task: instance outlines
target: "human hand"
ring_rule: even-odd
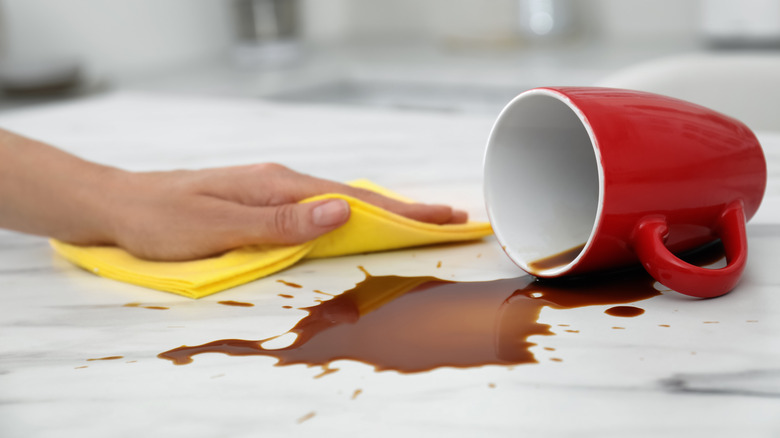
[[[214,255],[242,246],[256,244],[300,244],[333,230],[347,222],[350,213],[347,201],[336,199],[299,204],[301,200],[320,194],[342,193],[415,220],[437,224],[462,223],[467,220],[466,214],[441,205],[410,204],[390,199],[372,192],[301,174],[277,164],[262,164],[199,170],[138,173],[125,171],[84,160],[44,143],[0,129],[0,227],[53,238],[78,245],[116,245],[141,258],[156,260],[190,260]]]
[[[345,224],[350,214],[349,205],[345,200],[335,199],[299,204],[299,200],[325,193],[341,193],[367,202],[414,220],[437,224],[465,223],[467,214],[442,205],[411,204],[394,200],[370,191],[302,174],[277,164],[257,164],[253,165],[199,170],[138,173],[118,171],[109,181],[106,188],[110,197],[102,207],[105,227],[98,235],[103,236],[99,243],[114,244],[141,258],[166,261],[195,259],[213,255],[242,246],[254,244],[276,244],[287,245],[304,243]],[[70,243],[90,244],[89,239],[75,237]]]

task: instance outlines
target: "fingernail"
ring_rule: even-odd
[[[333,199],[319,205],[312,210],[312,222],[316,225],[322,227],[328,227],[339,224],[344,223],[349,216],[349,205],[344,199]]]

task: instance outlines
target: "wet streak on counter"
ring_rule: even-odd
[[[318,305],[302,309],[309,313],[289,331],[297,336],[291,345],[276,349],[264,348],[263,343],[273,338],[258,340],[224,339],[197,346],[184,346],[167,351],[157,356],[179,365],[190,363],[195,355],[205,353],[221,353],[238,356],[260,355],[276,358],[279,366],[298,364],[321,367],[327,371],[332,361],[348,359],[372,365],[377,370],[394,370],[404,373],[420,372],[442,367],[466,368],[487,365],[510,365],[538,363],[529,347],[536,345],[527,339],[535,335],[554,335],[549,325],[536,322],[542,308],[569,309],[586,306],[630,303],[661,295],[654,287],[654,280],[642,271],[563,282],[539,281],[529,277],[480,282],[454,282],[431,277],[367,276],[352,289]],[[722,257],[722,248],[717,248],[716,255]]]

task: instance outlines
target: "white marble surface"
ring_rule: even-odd
[[[314,289],[338,294],[363,279],[359,264],[375,275],[436,275],[447,279],[484,280],[520,276],[491,237],[479,243],[308,261],[276,275],[197,301],[107,280],[75,268],[52,253],[44,239],[0,231],[0,287],[4,301],[0,315],[0,437],[52,437],[161,436],[174,437],[337,436],[643,436],[732,436],[771,437],[780,435],[780,282],[777,272],[780,241],[780,133],[760,134],[768,158],[771,176],[764,205],[749,226],[750,261],[743,280],[735,291],[718,299],[699,301],[668,293],[643,302],[644,316],[620,321],[626,330],[610,330],[614,322],[601,305],[570,310],[543,309],[539,322],[551,324],[556,335],[543,339],[564,361],[552,362],[548,351],[533,347],[539,364],[438,370],[411,375],[376,371],[360,362],[338,361],[338,372],[314,379],[321,370],[302,366],[275,367],[268,357],[198,356],[193,364],[177,367],[155,355],[182,344],[193,345],[224,338],[261,339],[286,332],[306,313],[281,306],[309,307],[319,298]],[[75,103],[0,114],[0,126],[59,145],[86,158],[134,169],[200,167],[276,160],[303,171],[338,180],[366,177],[416,199],[453,203],[470,211],[473,217],[484,219],[480,189],[482,150],[492,121],[490,117],[279,105],[249,100],[208,99],[122,93]],[[302,284],[292,300],[277,296],[290,291],[277,278]],[[129,301],[170,307],[167,311],[122,307]],[[254,302],[254,308],[220,306],[218,300]],[[121,360],[86,362],[90,358],[123,355]],[[563,332],[560,322],[579,328],[579,334]]]

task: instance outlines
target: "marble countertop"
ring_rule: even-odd
[[[447,280],[482,281],[519,277],[523,274],[506,259],[493,237],[473,243],[306,261],[277,274],[197,301],[100,278],[71,265],[53,254],[45,239],[0,230],[0,288],[6,302],[0,311],[0,437],[211,436],[483,436],[732,436],[771,437],[780,435],[780,279],[777,275],[780,241],[780,133],[759,133],[769,164],[769,185],[763,206],[748,227],[750,258],[743,280],[731,294],[712,300],[692,300],[667,292],[635,304],[646,312],[632,319],[605,315],[606,304],[570,309],[543,308],[537,322],[549,325],[552,335],[530,337],[535,363],[458,368],[444,367],[417,373],[378,371],[366,363],[343,359],[331,363],[332,373],[303,365],[276,366],[273,357],[202,354],[192,364],[176,366],[156,355],[181,345],[196,345],[220,339],[265,339],[288,332],[324,296],[316,291],[338,295],[365,279],[360,266],[373,275],[434,276]],[[82,157],[135,170],[190,168],[272,161],[334,180],[369,178],[408,197],[456,205],[485,220],[481,191],[481,157],[493,118],[487,115],[430,113],[282,104],[235,98],[211,98],[122,92],[75,102],[0,113],[0,126],[58,145]],[[252,303],[253,307],[220,306],[222,300]],[[293,289],[277,280],[300,284]]]

